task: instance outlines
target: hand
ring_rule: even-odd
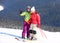
[[[19,13],[21,14],[23,11],[21,9]]]
[[[40,28],[40,25],[36,26],[39,28]]]

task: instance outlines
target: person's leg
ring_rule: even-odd
[[[31,40],[35,40],[36,38],[36,24],[32,24],[32,31]]]
[[[25,34],[27,30],[27,26],[25,21],[24,20],[23,30],[22,34],[22,38],[25,38]]]
[[[33,38],[33,34],[31,32],[30,35],[29,39],[32,40]]]
[[[35,39],[36,34],[36,31],[35,30],[31,30],[30,32],[31,34],[30,36],[30,40],[35,40],[36,38]]]
[[[35,33],[33,36],[33,40],[37,40],[37,37]]]
[[[32,36],[32,31],[31,31],[33,27],[33,25],[31,23],[29,30],[30,35],[29,37],[30,41]]]
[[[29,33],[30,26],[31,25],[27,24],[27,38],[31,37],[30,36],[30,31]]]
[[[37,33],[37,25],[35,23],[33,26],[34,33],[33,31],[33,40],[37,40],[37,35],[36,37]]]

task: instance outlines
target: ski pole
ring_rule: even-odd
[[[40,29],[40,30],[42,37],[44,36],[47,40],[47,38],[44,32]]]

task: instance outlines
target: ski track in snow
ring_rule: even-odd
[[[37,39],[36,41],[30,41],[24,42],[22,41],[21,36],[22,30],[14,29],[2,28],[0,28],[0,43],[60,43],[60,32],[51,32],[42,30],[45,34],[47,38],[46,40],[46,38],[41,36],[41,33],[38,33],[37,36],[38,34]],[[15,37],[16,37],[20,38],[20,41],[16,40]]]

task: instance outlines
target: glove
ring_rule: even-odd
[[[39,28],[40,28],[40,25],[36,26]]]
[[[19,13],[21,14],[23,11],[21,9]]]

